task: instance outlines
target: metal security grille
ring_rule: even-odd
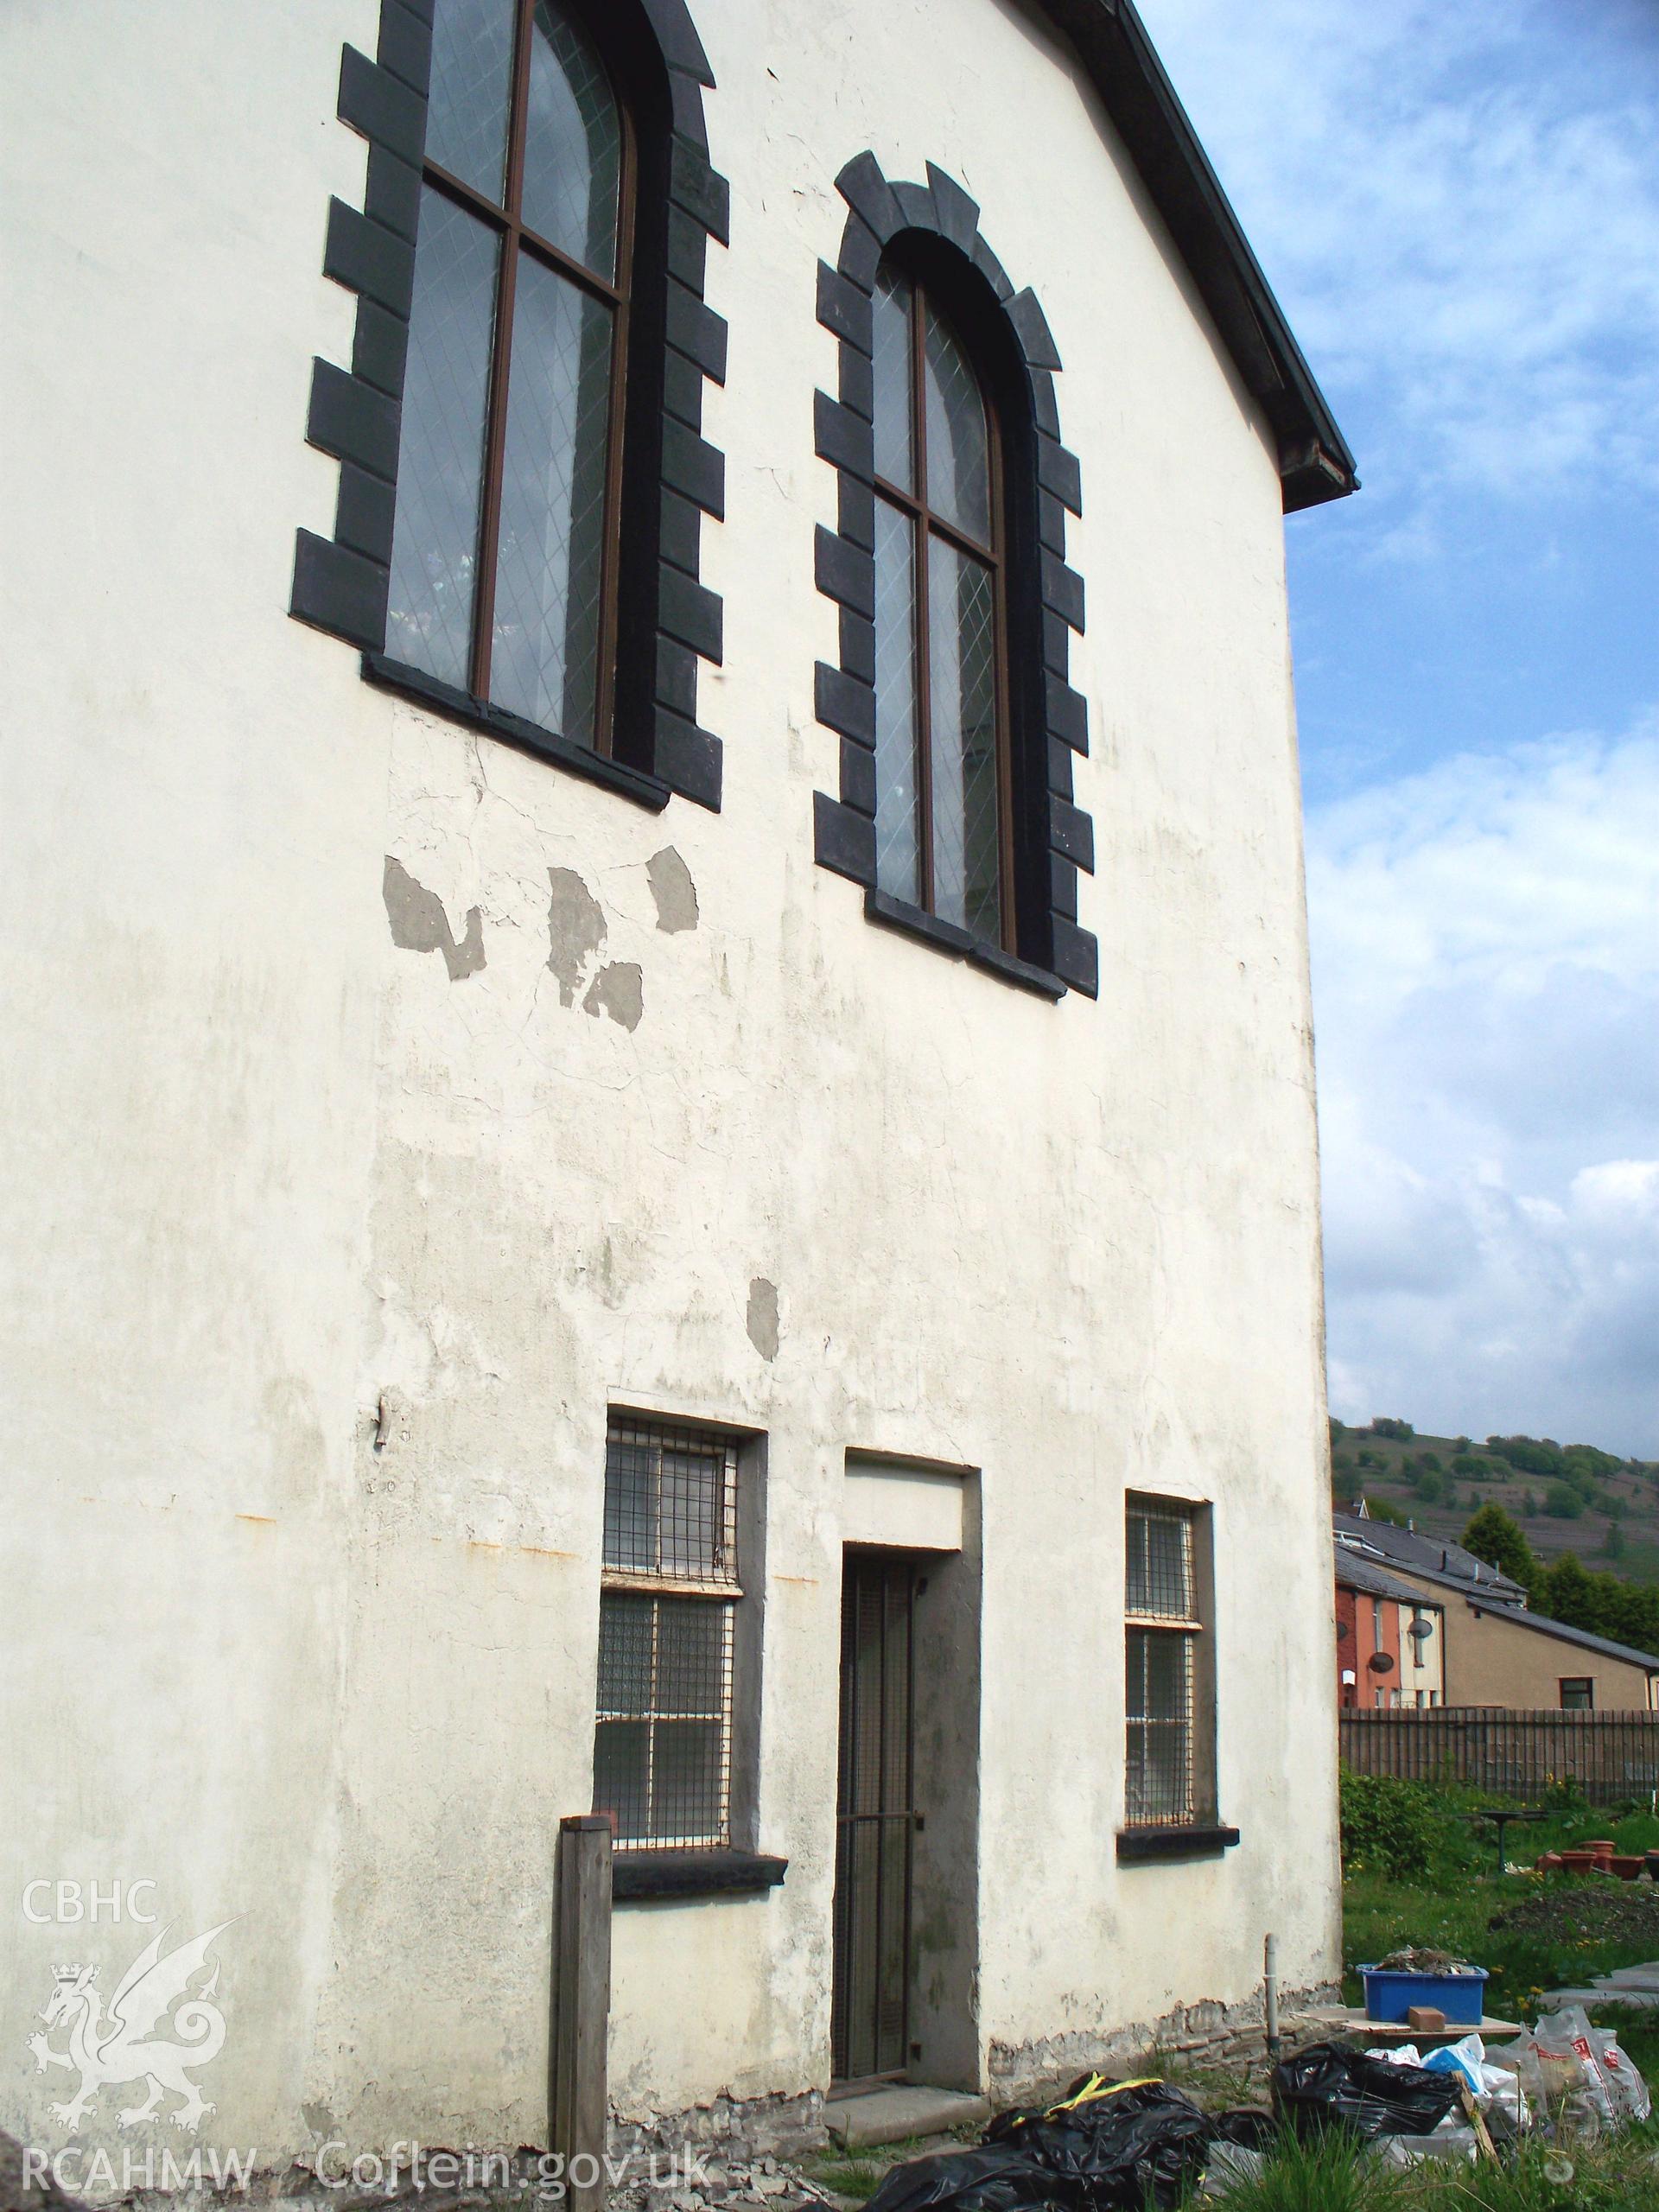
[[[607,1440],[594,1768],[594,1809],[613,1818],[618,1846],[636,1849],[724,1845],[728,1842],[733,1633],[737,1582],[735,1450],[728,1440],[675,1426],[613,1419]]]
[[[1128,1518],[1127,1610],[1129,1614],[1171,1619],[1194,1624],[1193,1533],[1192,1516],[1177,1507],[1130,1503]]]
[[[1195,1643],[1205,1625],[1197,1617],[1193,1515],[1179,1505],[1131,1500],[1128,1505],[1126,1593],[1126,1818],[1129,1826],[1189,1826],[1196,1817],[1195,1726]]]
[[[907,2064],[912,1835],[914,1831],[912,1713],[915,1561],[903,1554],[848,1551],[843,1571],[839,1777],[833,1933],[832,2063],[836,2076],[845,2081],[901,2071]]]
[[[730,1442],[684,1427],[613,1421],[607,1437],[603,1554],[607,1576],[737,1588],[735,1451]]]

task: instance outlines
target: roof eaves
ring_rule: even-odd
[[[1071,38],[1164,220],[1246,385],[1264,410],[1277,441],[1284,511],[1292,512],[1350,494],[1359,486],[1354,460],[1131,0],[1042,0],[1049,16]]]

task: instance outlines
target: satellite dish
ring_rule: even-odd
[[[1367,1662],[1368,1669],[1377,1675],[1385,1675],[1395,1671],[1395,1662],[1392,1656],[1385,1652],[1377,1651],[1372,1654]]]
[[[1408,1635],[1421,1646],[1426,1641],[1433,1635],[1433,1624],[1428,1618],[1420,1616],[1413,1620],[1407,1630]]]

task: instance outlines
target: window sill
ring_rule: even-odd
[[[1143,1863],[1219,1857],[1240,1842],[1240,1832],[1235,1827],[1215,1825],[1198,1825],[1180,1827],[1143,1827],[1121,1828],[1116,1837],[1116,1854],[1119,1863]]]
[[[361,664],[365,678],[379,687],[400,694],[520,749],[529,751],[656,812],[664,809],[671,794],[669,786],[654,776],[575,743],[377,652],[365,652]]]
[[[969,933],[885,892],[872,888],[866,890],[865,910],[868,919],[925,943],[950,957],[963,959],[1021,988],[1055,1001],[1065,995],[1068,986],[1053,974],[972,937]]]
[[[688,1849],[616,1853],[613,1860],[613,1896],[615,1902],[668,1897],[747,1894],[764,1891],[782,1884],[788,1862],[785,1859],[732,1849]]]

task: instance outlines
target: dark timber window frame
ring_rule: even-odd
[[[630,311],[634,272],[634,223],[638,162],[632,106],[612,70],[601,41],[594,41],[615,106],[620,137],[614,250],[615,283],[611,283],[530,226],[523,212],[536,0],[516,0],[502,204],[499,205],[427,156],[423,162],[422,180],[492,230],[499,243],[497,303],[492,335],[486,436],[480,490],[478,577],[469,657],[470,692],[478,700],[489,700],[508,413],[508,391],[521,249],[610,308],[613,315],[593,749],[603,758],[613,754]],[[569,0],[557,0],[593,37],[586,10]],[[420,681],[420,671],[399,671]]]
[[[350,372],[320,359],[315,365],[306,437],[341,463],[334,537],[298,531],[289,613],[296,619],[360,648],[365,677],[658,810],[676,793],[718,811],[721,791],[721,743],[697,721],[697,663],[722,658],[721,601],[700,582],[701,518],[724,517],[724,457],[701,435],[703,380],[725,380],[726,325],[704,302],[708,241],[729,239],[729,189],[709,164],[702,95],[715,81],[684,0],[614,0],[578,11],[601,52],[633,137],[632,257],[623,448],[615,457],[625,483],[607,531],[607,556],[619,564],[610,602],[621,650],[604,656],[615,683],[609,753],[545,729],[476,695],[408,671],[385,653],[402,399],[425,150],[435,0],[382,0],[377,60],[344,48],[337,113],[370,143],[364,207],[331,202],[322,273],[359,296]],[[474,217],[484,212],[464,188],[449,194]]]
[[[840,738],[839,795],[814,794],[815,856],[819,865],[863,886],[868,917],[1048,999],[1099,992],[1096,940],[1077,923],[1077,871],[1094,869],[1093,823],[1074,800],[1073,762],[1088,750],[1086,701],[1068,682],[1070,636],[1084,628],[1084,581],[1065,562],[1065,514],[1082,512],[1079,464],[1061,443],[1053,376],[1061,361],[1034,294],[1017,292],[978,230],[979,207],[961,186],[930,162],[926,185],[888,181],[872,152],[849,162],[836,181],[849,210],[836,266],[818,266],[818,321],[839,340],[838,394],[815,394],[815,448],[838,473],[837,528],[817,531],[816,572],[819,590],[838,605],[840,664],[816,669],[816,716]],[[1007,769],[1012,920],[997,946],[879,888],[876,872],[873,293],[885,257],[935,290],[975,363],[1001,443]]]

